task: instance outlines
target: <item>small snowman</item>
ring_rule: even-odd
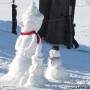
[[[15,47],[16,51],[16,55],[11,64],[10,63],[10,67],[8,73],[2,77],[5,81],[15,82],[13,81],[15,80],[16,82],[20,82],[20,86],[21,85],[25,84],[27,80],[29,77],[29,71],[31,74],[31,70],[29,70],[29,68],[31,65],[32,63],[32,65],[35,64],[35,67],[34,67],[37,71],[37,73],[42,73],[42,69],[41,71],[43,59],[43,55],[41,51],[42,47],[41,40],[38,34],[37,33],[42,23],[43,18],[44,18],[42,14],[40,13],[35,4],[35,3],[34,1],[22,16],[22,21],[20,23],[21,29],[21,33],[17,39]],[[38,75],[36,73],[36,72],[34,74]]]
[[[53,46],[51,50],[49,52],[48,65],[48,66],[46,70],[45,77],[50,81],[55,82],[60,80],[61,81],[65,79],[68,75],[67,71],[63,68],[61,61],[61,57],[59,47],[57,46]]]

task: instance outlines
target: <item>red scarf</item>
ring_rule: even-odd
[[[21,32],[21,35],[28,35],[35,34],[37,37],[37,41],[38,45],[40,41],[39,35],[34,31],[30,31],[32,32]]]

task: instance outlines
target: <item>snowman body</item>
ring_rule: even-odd
[[[48,66],[46,70],[45,77],[50,81],[55,82],[64,80],[67,76],[68,75],[66,70],[63,68],[60,55],[60,51],[58,50],[52,50],[54,49],[50,50],[49,55],[48,62]]]
[[[32,4],[26,11],[22,16],[22,21],[20,22],[22,27],[21,29],[21,33],[17,39],[15,46],[16,51],[16,55],[12,62],[11,62],[9,70],[7,74],[2,77],[2,79],[4,79],[6,81],[14,82],[15,79],[16,82],[20,82],[22,84],[26,83],[27,80],[29,75],[29,69],[32,63],[32,61],[35,63],[36,61],[37,63],[37,59],[36,59],[33,61],[32,58],[33,54],[34,55],[38,57],[42,57],[42,55],[43,55],[41,51],[42,47],[41,40],[37,33],[42,23],[43,18],[43,14],[42,16],[39,11],[35,5],[35,3],[32,3]],[[43,60],[44,59],[41,59],[41,65]]]
[[[41,40],[37,33],[42,23],[43,17],[43,15],[38,11],[40,10],[36,9],[37,8],[33,6],[34,9],[31,9],[32,14],[33,12],[33,17],[32,15],[30,19],[31,20],[27,19],[28,21],[29,22],[25,21],[26,19],[23,20],[28,23],[26,24],[25,22],[26,26],[28,24],[30,24],[28,28],[26,28],[27,31],[29,27],[30,28],[31,28],[32,31],[31,32],[33,31],[36,32],[31,35],[31,45],[29,47],[30,52],[32,52],[33,53],[31,57],[32,61],[31,65],[29,67],[29,72],[24,75],[23,76],[20,81],[20,85],[31,86],[31,85],[35,85],[43,83],[43,55],[41,51],[42,49],[42,45]],[[30,9],[29,7],[26,12],[27,13],[29,13]],[[25,49],[26,52],[29,50]]]

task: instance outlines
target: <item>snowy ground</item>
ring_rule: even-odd
[[[75,17],[76,29],[75,27],[76,35],[75,37],[78,42],[79,42],[80,46],[80,48],[78,49],[73,49],[67,50],[65,46],[60,46],[61,58],[63,66],[67,70],[70,75],[71,76],[66,79],[68,80],[62,81],[64,82],[59,81],[56,83],[50,82],[46,84],[42,87],[29,87],[29,88],[14,86],[6,86],[3,82],[1,86],[1,82],[0,84],[0,90],[64,90],[62,89],[71,90],[90,90],[90,14],[89,9],[90,11],[90,5],[88,6],[83,6],[86,5],[85,0],[78,0],[77,3]],[[4,4],[12,1],[10,0],[8,0],[6,3],[6,0],[0,0],[0,11],[2,12],[0,15],[0,77],[9,71],[8,70],[8,69],[11,62],[15,56],[15,50],[14,48],[16,40],[18,36],[19,35],[15,35],[11,34],[11,21],[10,23],[11,18],[11,4]],[[26,10],[26,9],[29,5],[29,2],[33,0],[28,0],[27,2],[23,0],[16,0],[16,4],[18,5],[18,22],[21,18],[22,13]],[[43,51],[42,49],[44,56],[44,67],[46,70],[47,66],[47,63],[48,53],[52,46],[48,44],[44,43],[43,44]],[[18,27],[17,31],[20,33],[20,28]],[[10,14],[6,14],[9,12]],[[38,0],[37,1],[38,3]],[[1,8],[2,7],[4,8]]]
[[[64,89],[68,90],[71,89],[75,90],[76,87],[76,89],[81,88],[89,88],[88,90],[90,89],[90,28],[84,28],[76,27],[76,38],[80,45],[80,48],[78,49],[73,49],[69,50],[65,48],[67,47],[61,46],[59,47],[61,47],[60,52],[61,50],[61,58],[63,66],[63,68],[64,66],[70,75],[70,77],[69,77],[64,81],[63,82],[59,81],[56,83],[50,82],[47,84],[44,85],[46,86],[39,88],[41,87],[32,87],[28,88],[13,86],[5,86],[2,82],[2,86],[0,86],[0,90],[60,90]],[[18,36],[19,35],[14,35],[10,33],[12,32],[7,32],[7,29],[6,31],[1,29],[0,30],[0,76],[1,76],[8,72],[8,70],[9,66],[15,55],[15,51],[14,47],[16,40]],[[48,53],[51,48],[51,45],[44,43],[43,44],[43,50],[42,50],[44,54],[44,67],[46,70],[47,66],[47,63]],[[2,22],[1,20],[0,22]]]

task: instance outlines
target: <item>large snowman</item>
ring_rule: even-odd
[[[29,86],[34,85],[38,85],[43,84],[43,78],[44,80],[43,73],[43,63],[42,65],[43,61],[43,55],[41,51],[42,47],[41,40],[37,33],[42,23],[42,21],[44,17],[43,16],[39,11],[35,5],[35,3],[34,1],[31,8],[30,6],[26,12],[26,13],[30,13],[29,14],[29,18],[25,19],[27,18],[24,19],[30,21],[26,23],[29,24],[29,29],[32,31],[30,31],[32,34],[31,40],[32,40],[29,48],[31,53],[32,53],[32,62],[30,67],[29,68],[29,73],[27,73],[21,78],[20,83],[22,85]],[[31,12],[32,14],[31,16],[30,14]],[[25,48],[26,52],[27,52],[27,51]],[[23,35],[23,32],[22,33]]]
[[[21,32],[20,36],[17,39],[15,47],[16,51],[16,55],[11,64],[10,63],[10,67],[8,73],[2,77],[2,79],[8,82],[8,81],[13,82],[11,81],[15,82],[14,81],[20,82],[20,85],[25,85],[23,84],[28,83],[26,84],[27,86],[32,83],[33,84],[37,84],[35,83],[39,82],[38,79],[39,78],[43,79],[42,73],[43,69],[42,71],[43,55],[41,51],[42,47],[41,40],[38,34],[37,33],[42,23],[43,17],[43,16],[39,11],[35,5],[35,3],[34,1],[31,5],[22,16],[22,22],[19,24],[23,27],[21,28]],[[34,82],[34,81],[35,78],[35,81],[38,81],[36,82]]]

